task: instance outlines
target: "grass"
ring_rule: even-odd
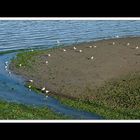
[[[70,117],[66,116],[56,113],[55,113],[46,107],[36,107],[24,105],[20,104],[12,103],[1,101],[0,102],[0,119],[3,120],[16,120],[14,119],[19,120],[25,120],[29,119],[34,120],[45,120],[60,119],[58,120],[66,119],[70,119]]]
[[[92,98],[87,100],[81,99],[82,100],[76,99],[78,100],[72,100],[67,98],[61,97],[57,97],[63,104],[68,105],[75,108],[91,112],[96,113],[106,119],[140,119],[140,76],[137,72],[137,74],[131,74],[127,76],[114,81],[107,82],[104,86],[95,90],[96,91],[89,91],[93,93],[94,92],[94,99]],[[87,93],[90,94],[92,94],[91,93]]]

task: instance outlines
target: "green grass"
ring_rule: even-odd
[[[16,58],[13,58],[11,61],[16,64],[14,65],[18,68],[19,68],[19,64],[23,64],[21,65],[24,66],[24,67],[32,69],[32,64],[36,62],[34,61],[38,61],[37,60],[33,58],[40,54],[46,54],[47,51],[47,53],[51,53],[51,52],[56,50],[57,48],[58,50],[58,47],[52,47],[54,48],[44,49],[39,50],[37,49],[33,51],[26,50],[22,50],[21,52],[17,54]],[[59,46],[59,48],[60,48],[64,46]]]
[[[0,119],[3,120],[25,120],[29,119],[34,120],[53,120],[51,119],[55,120],[55,119],[59,120],[66,119],[70,119],[70,117],[58,114],[59,113],[55,113],[46,107],[36,107],[24,105],[20,104],[4,102],[5,101],[0,101]]]
[[[64,104],[81,110],[88,111],[94,113],[96,113],[101,116],[105,119],[140,119],[140,76],[137,72],[137,74],[131,74],[123,78],[113,81],[111,81],[107,83],[102,87],[94,91],[89,91],[93,93],[84,93],[87,94],[92,94],[94,95],[94,99],[93,97],[90,99],[81,99],[74,100],[62,97],[55,97],[57,98]]]

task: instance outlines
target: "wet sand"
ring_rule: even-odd
[[[107,81],[121,77],[133,72],[140,72],[140,37],[133,37],[131,38],[122,38],[105,40],[88,42],[89,43],[82,43],[62,48],[55,49],[50,52],[51,56],[48,56],[48,51],[44,51],[44,53],[34,56],[33,57],[34,61],[31,61],[32,65],[32,69],[24,67],[17,68],[14,63],[11,62],[10,69],[16,73],[24,76],[28,80],[33,78],[33,85],[40,89],[45,86],[47,90],[51,91],[50,94],[53,93],[63,96],[78,98],[85,97],[89,97],[88,92],[97,88],[103,85]],[[73,47],[77,47],[75,51]],[[79,52],[80,49],[83,52]],[[89,96],[92,96],[91,92]],[[45,63],[48,61],[48,64]],[[88,46],[92,46],[91,48]],[[66,51],[62,50],[65,49]]]

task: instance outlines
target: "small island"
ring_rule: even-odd
[[[36,50],[34,49],[22,52],[17,54],[16,58],[12,59],[10,64],[9,69],[15,74],[21,75],[26,81],[25,86],[31,90],[37,91],[37,94],[45,94],[46,97],[51,96],[58,99],[64,104],[68,105],[77,109],[86,111],[97,114],[102,117],[106,119],[140,119],[140,101],[139,103],[140,95],[140,37],[128,37],[126,38],[119,38],[94,41],[76,44],[69,46],[59,46],[49,49]]]

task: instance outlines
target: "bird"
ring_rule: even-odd
[[[82,50],[79,50],[79,52],[82,52]]]
[[[115,45],[115,42],[111,43],[114,45]]]
[[[11,74],[10,70],[8,73]]]
[[[19,64],[20,68],[22,65],[23,64]]]
[[[131,43],[127,43],[127,46],[131,45],[129,44]]]
[[[49,91],[47,90],[44,92],[49,93]]]
[[[48,64],[48,61],[46,61],[46,64]]]
[[[92,48],[92,46],[89,46],[89,48]]]
[[[40,90],[44,91],[45,89],[45,87],[44,87]]]
[[[92,59],[93,61],[94,57],[92,55],[90,59]]]
[[[46,55],[50,57],[52,55],[50,54]]]
[[[116,37],[117,38],[119,38],[118,34]]]
[[[7,66],[8,62],[8,61],[6,61],[5,63]]]
[[[77,49],[74,45],[73,49],[76,50]]]
[[[7,66],[5,66],[5,69],[7,69]]]
[[[30,88],[31,88],[31,85],[27,86]]]
[[[35,50],[32,49],[31,51],[33,52]]]
[[[46,95],[46,98],[48,98],[48,95]]]
[[[94,46],[95,49],[97,46]]]
[[[60,45],[60,41],[58,39],[57,41],[57,45],[59,46]]]
[[[67,50],[63,49],[64,52],[67,52],[65,51]]]
[[[138,45],[136,48],[137,49],[139,49]]]
[[[29,82],[33,82],[33,80],[29,80]]]

